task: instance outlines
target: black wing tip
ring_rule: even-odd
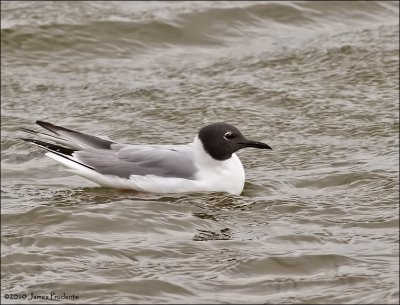
[[[94,168],[83,163],[79,162],[80,161],[75,159],[68,157],[72,155],[76,150],[71,149],[63,147],[58,145],[52,144],[38,140],[34,139],[26,138],[19,138],[22,140],[33,143],[36,145],[40,146],[42,148],[62,157],[92,170],[96,170]]]
[[[27,128],[21,127],[22,128],[18,128],[17,130],[25,132],[32,134],[37,134],[37,132],[33,130]]]
[[[47,145],[51,143],[47,143],[39,140],[28,138],[24,138],[20,137],[20,139],[25,141],[34,143],[40,145]]]
[[[38,140],[34,139],[26,138],[20,138],[21,140],[35,144],[45,149],[59,154],[68,155],[72,156],[72,154],[77,150],[75,150],[58,145],[53,144]]]
[[[46,128],[46,126],[54,126],[52,127],[56,126],[52,124],[51,123],[39,120],[36,120],[35,123],[42,127]]]
[[[82,134],[82,133],[71,129],[56,125],[55,125],[51,123],[39,120],[36,120],[35,123],[44,128],[58,135],[60,135],[56,132],[61,130],[78,134]]]
[[[50,131],[60,137],[64,138],[60,131],[64,131],[72,134],[75,136],[80,136],[76,142],[81,143],[90,147],[100,149],[110,149],[111,145],[116,143],[109,140],[103,139],[99,137],[86,134],[60,126],[39,120],[35,120],[36,124]],[[69,138],[67,134],[65,138]]]
[[[36,120],[35,123],[45,129],[52,132],[53,133],[57,135],[59,135],[56,131],[57,129],[61,129],[59,127],[47,122],[39,120]]]

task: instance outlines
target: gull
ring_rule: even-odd
[[[73,173],[88,179],[104,187],[155,193],[218,192],[224,192],[235,195],[240,195],[243,191],[245,180],[245,174],[243,166],[235,152],[243,148],[250,147],[262,149],[273,149],[268,145],[261,142],[246,139],[236,127],[224,122],[217,122],[201,128],[195,137],[193,142],[186,145],[164,145],[140,144],[136,145],[122,144],[83,133],[42,121],[35,121],[39,125],[51,133],[38,132],[23,127],[21,130],[47,140],[45,141],[28,138],[20,138],[46,150],[45,155],[63,164]],[[48,140],[57,144],[47,142]]]

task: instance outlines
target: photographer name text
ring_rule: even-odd
[[[36,294],[32,292],[29,294],[21,294],[17,293],[13,294],[5,294],[4,297],[6,299],[11,299],[18,300],[22,299],[30,301],[31,300],[52,300],[56,301],[61,300],[79,300],[79,296],[75,295],[76,294],[69,295],[64,292],[63,294],[58,294],[54,292],[52,292],[49,294]]]

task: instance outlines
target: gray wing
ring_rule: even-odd
[[[56,125],[46,122],[37,120],[36,123],[40,126],[51,132],[51,134],[49,133],[39,132],[25,128],[20,128],[20,130],[42,138],[56,142],[57,144],[61,144],[74,149],[83,149],[87,148],[104,149],[111,149],[111,145],[117,144],[115,142],[79,132],[60,126]]]
[[[88,147],[102,149],[109,149],[111,144],[114,144],[114,142],[110,141],[94,136],[75,131],[70,129],[52,124],[47,122],[41,121],[36,121],[36,124],[52,132],[60,138],[65,139],[71,144],[79,145],[77,147]]]
[[[188,145],[170,145],[166,146],[158,145],[153,146],[141,145],[122,146],[116,145],[111,150],[97,149],[91,149],[76,151],[72,155],[83,163],[93,168],[101,174],[120,176],[118,177],[128,178],[132,175],[154,175],[164,177],[176,177],[190,179],[194,179],[194,176],[197,171],[193,161],[193,153],[192,148]]]
[[[178,177],[182,178],[193,179],[197,170],[193,161],[193,152],[190,145],[129,145],[117,143],[94,136],[75,131],[64,127],[41,121],[36,121],[37,124],[51,132],[52,133],[45,133],[23,128],[21,130],[68,147],[69,148],[41,141],[30,139],[22,139],[33,143],[71,161],[90,167],[102,174],[120,176],[118,177],[128,178],[132,175],[155,175],[163,177]],[[79,160],[73,160],[72,156]]]

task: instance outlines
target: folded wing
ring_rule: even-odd
[[[72,148],[79,149],[86,148],[109,149],[114,142],[90,135],[79,132],[66,128],[42,121],[36,121],[36,124],[46,129],[52,133],[52,134],[37,132],[27,129],[21,129],[23,130],[37,135],[43,138],[49,139],[61,144],[66,145]]]
[[[47,155],[52,158],[75,170],[82,168],[85,172],[85,177],[88,177],[87,171],[91,170],[103,175],[107,175],[123,178],[128,178],[132,175],[138,176],[144,176],[151,175],[161,177],[167,177],[193,179],[197,170],[194,165],[192,148],[188,145],[124,145],[82,133],[46,122],[39,121],[35,122],[51,132],[51,134],[38,132],[28,129],[20,129],[26,132],[55,142],[60,144],[52,144],[47,142],[31,139],[23,138],[23,140],[28,141],[41,147],[48,151]]]
[[[92,167],[100,173],[107,175],[113,175],[124,178],[128,178],[132,175],[146,176],[147,175],[153,175],[161,177],[172,177],[190,179],[194,179],[196,171],[193,161],[193,155],[190,147],[180,147],[177,149],[173,149],[161,147],[143,146],[138,147],[132,146],[116,150],[83,150],[75,152],[74,155],[80,161]]]

